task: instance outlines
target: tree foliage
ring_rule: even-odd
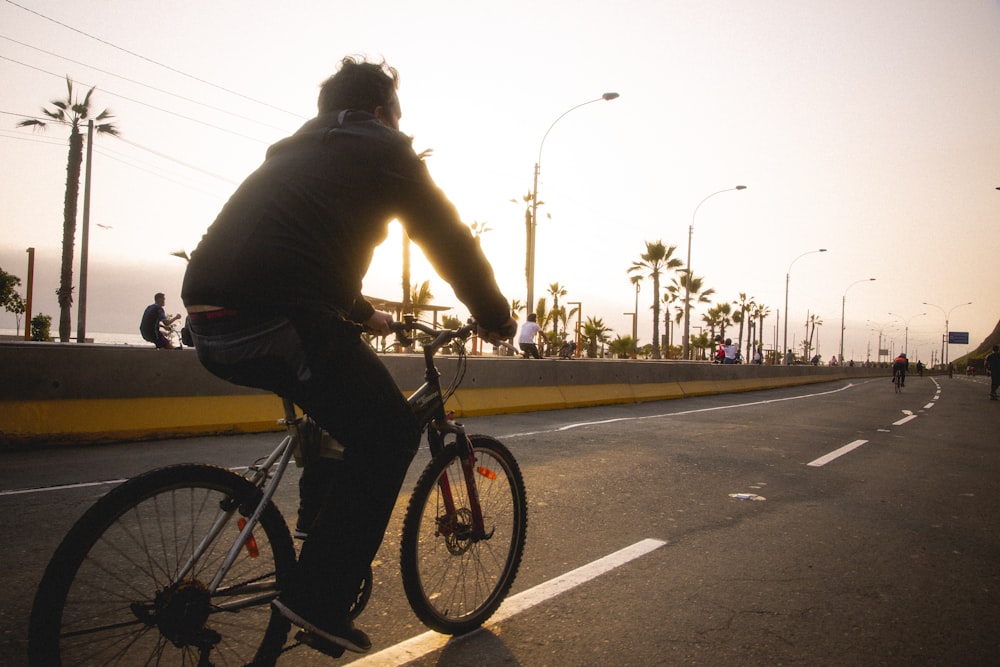
[[[70,128],[69,149],[66,168],[67,176],[64,200],[61,276],[57,295],[60,308],[59,333],[61,342],[69,342],[71,333],[71,308],[73,300],[73,281],[72,276],[80,175],[83,158],[84,136],[81,128],[91,121],[91,97],[95,88],[90,88],[82,99],[74,95],[72,79],[66,77],[67,97],[50,101],[52,108],[42,108],[42,113],[53,122]],[[109,120],[114,117],[109,110],[105,109],[93,117],[95,133],[118,136],[120,130]],[[43,130],[47,127],[47,121],[36,118],[29,118],[19,122],[17,126]]]

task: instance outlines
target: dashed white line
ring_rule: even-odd
[[[500,607],[485,627],[495,625],[519,613],[576,587],[665,545],[666,541],[654,539],[646,539],[508,598]],[[454,638],[434,632],[429,631],[350,664],[359,666],[372,665],[394,665],[403,664],[442,648],[450,641],[459,641],[476,633]]]
[[[868,442],[868,440],[856,440],[815,460],[807,464],[808,466],[817,467],[822,466],[831,461],[859,447]]]

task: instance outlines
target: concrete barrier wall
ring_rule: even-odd
[[[0,447],[72,444],[274,430],[282,413],[280,400],[272,394],[229,384],[204,371],[193,350],[167,351],[125,346],[42,343],[1,343],[0,348]],[[519,357],[470,357],[462,385],[447,404],[459,417],[682,398],[692,396],[754,390],[887,374],[885,369],[839,367],[728,365],[658,361],[562,359],[524,360]],[[387,354],[382,357],[403,393],[414,391],[423,381],[423,360],[421,355]],[[437,362],[446,386],[458,367],[455,357],[438,357]]]

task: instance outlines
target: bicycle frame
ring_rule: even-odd
[[[489,539],[485,531],[484,521],[475,478],[475,458],[471,443],[462,425],[454,421],[445,410],[445,400],[440,384],[440,373],[434,364],[434,357],[441,347],[457,337],[464,337],[461,332],[471,333],[471,325],[455,332],[448,331],[438,334],[434,341],[424,347],[425,373],[424,382],[407,400],[416,417],[421,428],[426,430],[428,442],[432,457],[441,453],[445,446],[445,436],[454,434],[469,497],[469,503],[473,516],[473,540]],[[439,481],[445,511],[443,519],[454,516],[456,507],[450,481],[445,473]],[[429,333],[434,331],[415,322],[411,317],[407,315],[404,327],[417,329]],[[446,526],[443,521],[439,521],[438,530],[442,532],[450,531],[453,527]]]
[[[413,411],[422,430],[426,430],[428,443],[432,457],[444,452],[446,435],[454,434],[473,517],[471,538],[477,541],[491,537],[486,531],[475,476],[475,457],[472,446],[463,426],[452,419],[445,409],[445,402],[440,383],[440,373],[434,365],[434,357],[442,346],[459,337],[464,338],[472,329],[471,325],[457,331],[437,332],[407,317],[407,321],[395,327],[397,333],[405,336],[405,331],[415,329],[438,334],[434,341],[424,347],[425,371],[424,383],[408,397],[407,402]],[[300,435],[298,427],[303,417],[297,416],[294,402],[283,397],[284,418],[278,422],[287,426],[288,432],[279,444],[263,462],[249,466],[247,479],[262,490],[262,497],[246,521],[208,587],[209,594],[215,595],[224,577],[248,541],[286,472]],[[177,575],[174,586],[185,580],[209,546],[232,519],[239,506],[231,500],[231,506],[216,521]],[[446,473],[439,481],[445,512],[437,528],[443,534],[454,531],[455,526],[446,524],[443,520],[455,515],[456,505],[450,482]],[[268,597],[276,597],[276,592],[270,592]],[[243,601],[242,606],[256,601]]]

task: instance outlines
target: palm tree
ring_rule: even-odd
[[[548,293],[553,296],[553,307],[551,316],[553,328],[553,333],[552,337],[553,343],[559,344],[558,333],[558,324],[560,319],[565,322],[566,318],[565,310],[559,307],[559,297],[567,294],[566,288],[557,282],[549,285],[548,289]]]
[[[67,76],[67,97],[63,100],[54,100],[50,102],[54,109],[42,108],[42,113],[55,122],[70,127],[69,150],[67,164],[67,177],[64,206],[62,257],[60,283],[57,293],[60,310],[59,334],[61,342],[69,342],[71,333],[71,308],[73,301],[73,284],[72,271],[80,177],[83,158],[84,139],[80,124],[90,123],[90,102],[95,86],[87,92],[82,101],[74,97],[72,80]],[[106,109],[93,117],[94,129],[99,134],[119,135],[119,129],[110,120],[114,116]],[[18,122],[18,127],[31,127],[44,130],[47,126],[46,121],[39,119],[25,119]]]
[[[693,302],[706,304],[711,303],[710,297],[716,292],[713,288],[706,289],[704,285],[704,278],[696,276],[691,276],[688,271],[682,270],[676,278],[674,279],[670,289],[680,293],[690,294],[690,298]],[[683,302],[679,309],[677,323],[682,322],[685,311]],[[690,281],[690,289],[687,288]]]
[[[635,347],[635,342],[629,334],[625,336],[619,336],[609,342],[608,352],[615,358],[625,359],[629,357]]]
[[[810,352],[813,348],[813,339],[817,326],[821,326],[823,324],[823,320],[817,315],[813,314],[808,317],[807,326],[809,329],[809,336],[806,345],[806,355],[808,358]]]
[[[757,333],[757,340],[763,353],[763,344],[764,320],[770,313],[769,307],[763,304],[755,303],[751,315],[754,318],[758,320]]]
[[[412,314],[417,318],[422,313],[426,306],[430,305],[434,298],[434,296],[430,289],[430,281],[426,280],[418,287],[413,287],[410,293],[410,302]]]
[[[653,279],[653,335],[652,339],[653,359],[660,359],[659,332],[660,310],[660,276],[664,271],[674,269],[681,266],[682,262],[672,256],[676,250],[676,246],[666,247],[660,239],[654,242],[646,241],[646,252],[640,255],[640,261],[634,261],[627,273],[645,273]]]
[[[413,291],[411,284],[411,242],[404,228],[401,232],[402,238],[402,273],[401,280],[402,294],[401,313],[408,314],[412,312],[412,306],[411,299]]]
[[[554,314],[548,309],[546,299],[542,297],[537,300],[534,312],[536,316],[536,320],[539,327],[544,331],[546,327],[550,322]],[[543,349],[539,349],[542,356],[546,356],[546,350],[543,344]],[[549,341],[548,336],[543,336],[545,342]]]
[[[671,358],[671,338],[670,334],[671,328],[669,325],[671,321],[670,312],[670,307],[680,297],[673,284],[665,288],[662,299],[663,303],[666,307],[664,319],[664,343],[663,347],[666,352],[666,358]],[[681,319],[683,316],[683,309],[679,309]]]
[[[704,350],[709,348],[712,344],[709,338],[709,332],[702,332],[701,334],[692,337],[691,342],[693,349],[702,352],[696,356],[699,358],[702,357]]]
[[[611,330],[605,326],[602,318],[588,317],[583,325],[583,329],[581,333],[581,345],[585,345],[587,350],[587,356],[590,358],[596,358],[598,345],[602,343],[608,343]]]
[[[525,310],[525,307],[519,299],[512,299],[510,304],[511,316],[516,320],[520,319],[518,315],[520,311]]]
[[[748,298],[746,293],[740,292],[738,301],[734,301],[733,305],[738,306],[740,310],[734,315],[733,320],[740,325],[737,345],[738,349],[742,349],[742,345],[744,330],[744,326],[747,314],[755,305],[753,297]],[[749,358],[749,354],[744,358]],[[748,348],[749,351],[749,343]]]

